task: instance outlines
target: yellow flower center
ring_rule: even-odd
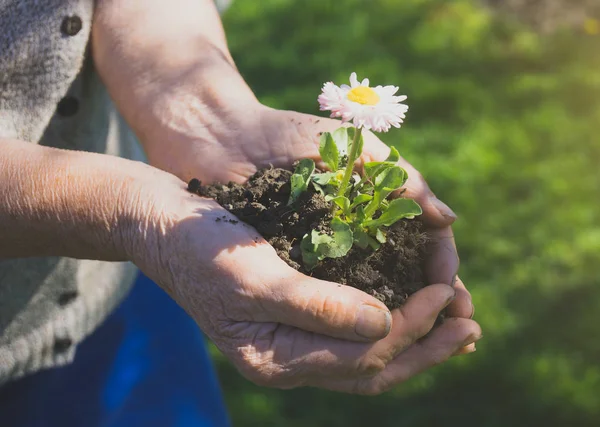
[[[344,174],[344,170],[340,170],[336,172],[335,178],[339,181],[341,182],[343,178]]]
[[[347,98],[351,101],[364,105],[377,105],[380,100],[379,96],[372,88],[364,86],[358,86],[349,91]]]

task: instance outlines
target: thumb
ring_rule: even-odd
[[[337,338],[354,341],[374,341],[384,338],[390,332],[392,324],[392,315],[385,305],[378,300],[355,288],[313,278],[294,272],[289,277],[278,280],[278,285],[269,288],[261,295],[257,296],[263,311],[260,315],[261,319],[252,319],[256,321],[274,321],[301,329]]]

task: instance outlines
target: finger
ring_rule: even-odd
[[[392,329],[388,335],[368,348],[363,348],[361,352],[353,352],[346,349],[343,353],[346,358],[346,368],[341,366],[337,368],[329,369],[325,372],[319,372],[319,377],[338,378],[342,376],[347,379],[372,375],[383,368],[401,352],[431,331],[440,312],[454,299],[455,291],[449,285],[437,284],[428,286],[411,295],[402,307],[392,311]]]
[[[425,268],[428,283],[443,283],[451,285],[458,271],[459,265],[459,260],[455,244],[453,233],[449,226],[444,228],[428,230],[428,236],[430,240],[427,247],[428,253]]]
[[[451,318],[431,332],[430,336],[410,347],[391,362],[381,374],[371,382],[379,385],[382,391],[387,390],[397,384],[401,383],[431,367],[440,364],[448,359],[458,350],[463,347],[479,340],[482,334],[480,326],[472,320]]]
[[[431,332],[429,336],[422,341],[414,344],[398,356],[380,373],[370,378],[363,378],[356,380],[338,380],[318,379],[314,381],[314,385],[334,390],[358,394],[376,395],[382,393],[424,371],[445,361],[462,348],[476,341],[481,338],[481,330],[478,324],[472,320],[451,318]]]
[[[453,356],[457,356],[464,355],[472,353],[476,351],[476,347],[475,343],[472,343],[468,345],[461,348],[453,354]]]
[[[374,346],[372,352],[383,358],[386,362],[391,360],[399,353],[427,334],[433,327],[440,312],[455,299],[455,290],[450,286],[443,284],[434,284],[426,287],[411,295],[401,307],[392,311],[393,327],[389,335]]]
[[[371,296],[355,288],[306,276],[290,269],[290,273],[285,276],[270,280],[270,284],[254,295],[262,308],[253,321],[273,321],[331,337],[360,342],[375,341],[383,338],[390,332],[392,325],[392,315],[383,303]]]
[[[456,276],[454,287],[456,294],[456,298],[452,302],[447,308],[447,314],[449,317],[472,318],[474,312],[474,308],[471,295],[460,278]]]
[[[242,345],[229,352],[226,345],[224,351],[244,376],[259,385],[281,388],[291,388],[306,385],[311,378],[331,377],[340,378],[357,377],[358,372],[363,375],[376,373],[384,369],[376,367],[374,359],[371,363],[359,363],[373,344],[347,341],[321,335],[278,323],[235,322],[230,329],[232,338]],[[216,339],[222,338],[224,334],[220,332]]]
[[[357,353],[347,350],[343,353],[346,357],[346,362],[350,369],[344,368],[329,370],[325,373],[320,371],[319,376],[335,377],[341,374],[346,378],[354,378],[373,374],[374,366],[383,369],[388,362],[392,360],[401,352],[431,331],[440,312],[454,299],[455,293],[454,289],[447,285],[438,284],[428,286],[411,295],[402,307],[392,311],[392,329],[386,337]],[[368,365],[370,369],[362,369]]]
[[[351,342],[313,333],[291,326],[274,323],[235,325],[236,330],[242,329],[242,334],[236,331],[234,339],[253,343],[245,348],[245,357],[255,363],[247,370],[248,375],[256,375],[256,365],[275,367],[276,372],[271,373],[271,386],[282,387],[296,387],[312,381],[327,378],[332,380],[358,378],[373,375],[383,370],[388,362],[393,360],[395,356],[431,330],[439,312],[454,298],[454,290],[448,285],[431,285],[410,296],[402,308],[393,311],[394,321],[391,333],[382,340],[372,344]],[[279,371],[277,367],[286,367]],[[291,323],[297,323],[295,319]]]

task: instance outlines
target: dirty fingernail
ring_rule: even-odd
[[[463,345],[466,346],[473,344],[478,341],[484,336],[482,335],[478,335],[472,334],[464,341]]]
[[[457,219],[457,215],[444,203],[440,200],[434,197],[433,199],[432,197],[432,203],[441,215],[445,218],[449,219],[453,221]]]
[[[452,355],[454,356],[463,355],[472,353],[476,351],[476,347],[474,343],[473,343],[466,346],[462,347],[457,351]]]
[[[366,304],[361,306],[358,312],[355,328],[356,334],[367,339],[371,340],[384,338],[390,331],[392,322],[391,313]]]

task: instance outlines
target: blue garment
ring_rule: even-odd
[[[206,348],[203,336],[193,320],[157,286],[144,276],[140,275],[131,293],[119,308],[89,337],[78,347],[74,363],[68,366],[40,372],[0,387],[0,425],[6,427],[224,427],[229,425],[219,385]]]

